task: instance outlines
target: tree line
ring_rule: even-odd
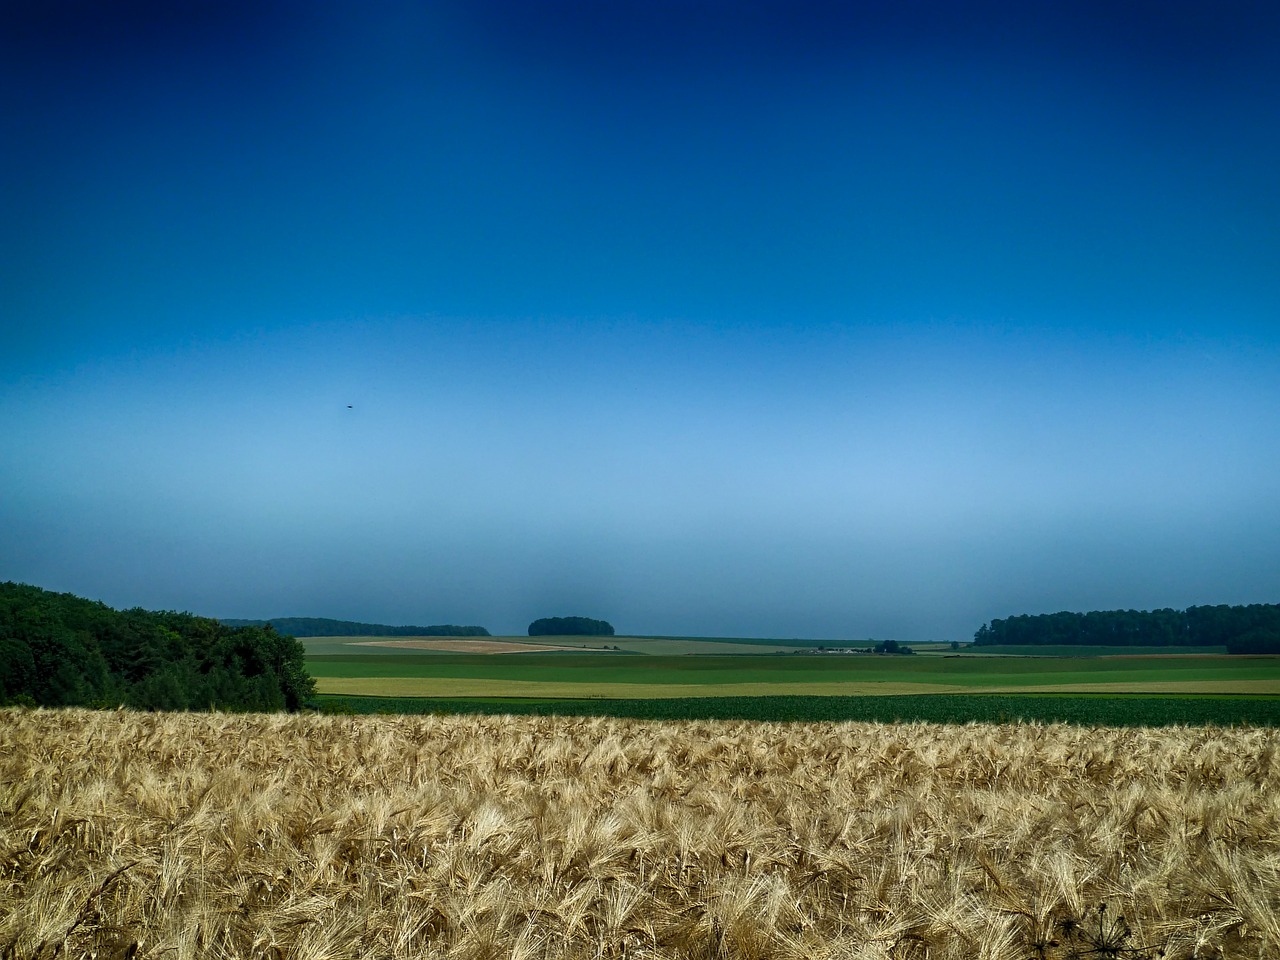
[[[974,645],[1218,646],[1225,646],[1231,654],[1280,653],[1280,604],[1192,606],[1184,610],[1165,608],[1149,611],[1123,610],[1024,615],[992,620],[977,630],[974,636]]]
[[[263,711],[298,710],[314,695],[314,681],[305,671],[303,646],[292,636],[280,633],[269,625],[235,627],[210,618],[170,611],[116,610],[100,602],[12,582],[0,583],[0,704],[109,707],[122,706],[155,710],[216,709]]]
[[[481,626],[439,625],[425,626],[396,626],[346,621],[324,618],[293,617],[262,620],[222,619],[223,624],[238,627],[263,627],[269,625],[278,632],[296,637],[360,636],[474,636],[486,637],[491,635],[488,630]]]

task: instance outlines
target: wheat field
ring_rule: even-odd
[[[1039,960],[1094,957],[1257,958],[1280,956],[1280,736],[1266,729],[1095,729],[1053,725],[787,724],[519,717],[349,717],[0,710],[0,958],[458,958],[857,958]]]

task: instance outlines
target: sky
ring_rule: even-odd
[[[394,624],[461,623],[517,634],[539,616],[607,618],[620,633],[964,641],[987,620],[1023,613],[1280,601],[1280,32],[1280,7],[1270,3],[729,2],[722,0],[375,3],[14,0],[0,17],[0,577],[130,606],[239,618],[315,616]]]

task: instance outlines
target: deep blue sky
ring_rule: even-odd
[[[0,13],[0,576],[108,601],[233,617],[309,615],[398,623],[476,622],[503,633],[550,615],[604,616],[625,632],[963,639],[988,618],[1025,612],[1280,601],[1280,9],[1273,4],[520,2],[350,4],[21,0]]]

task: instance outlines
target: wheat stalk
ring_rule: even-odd
[[[0,710],[0,959],[238,957],[320,960],[331,957],[534,958],[784,957],[1064,960],[1082,948],[1065,935],[1106,901],[1125,925],[1105,928],[1120,956],[1255,957],[1280,955],[1280,740],[1263,729],[1092,729],[1060,725],[794,724],[515,717],[347,717]]]

